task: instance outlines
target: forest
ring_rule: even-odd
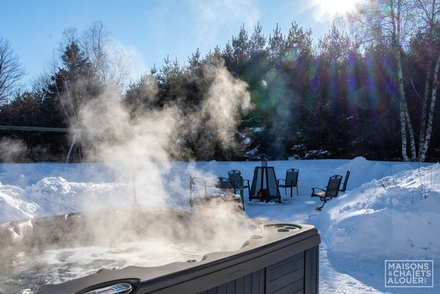
[[[323,37],[313,42],[311,29],[301,27],[293,20],[286,35],[277,25],[268,36],[262,35],[262,28],[258,23],[251,32],[237,27],[237,35],[222,47],[217,46],[204,56],[197,50],[185,61],[171,60],[165,55],[163,65],[155,67],[135,81],[127,83],[128,72],[122,56],[110,56],[111,34],[100,21],[93,22],[83,33],[74,28],[65,28],[58,56],[48,71],[34,80],[31,90],[16,86],[23,72],[5,36],[0,39],[0,162],[91,162],[101,160],[93,155],[97,145],[111,129],[92,120],[86,120],[84,108],[98,113],[120,104],[127,115],[113,115],[115,123],[124,118],[134,130],[143,118],[155,119],[171,112],[180,119],[174,119],[172,130],[149,124],[143,131],[167,134],[166,140],[160,142],[167,150],[171,161],[216,161],[307,159],[345,159],[363,156],[369,160],[439,162],[440,139],[437,135],[440,127],[440,109],[436,99],[438,93],[440,62],[440,4],[435,0],[369,0],[359,4],[356,11],[335,21]],[[112,144],[117,145],[131,135],[126,131],[122,136],[110,135]],[[83,131],[92,125],[96,129]],[[215,123],[217,117],[223,121]]]

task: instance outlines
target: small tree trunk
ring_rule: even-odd
[[[423,162],[426,158],[426,154],[428,149],[431,136],[432,132],[433,122],[434,111],[435,109],[438,79],[438,72],[440,68],[440,55],[437,59],[434,71],[433,78],[431,100],[429,107],[428,108],[426,104],[428,119],[427,117],[426,129],[425,133],[426,135],[423,140],[423,145],[420,145],[419,156],[419,161]],[[424,102],[427,104],[429,101]]]
[[[415,160],[416,156],[416,152],[414,135],[405,97],[405,93],[403,79],[403,72],[401,62],[401,58],[400,49],[398,46],[396,49],[396,57],[398,73],[398,79],[400,99],[400,112],[402,144],[402,154],[403,160],[407,162],[413,160]],[[408,149],[407,134],[410,140],[411,160],[408,154]]]
[[[69,149],[66,159],[66,163],[69,163],[70,159],[70,156],[72,151],[75,144],[75,136],[74,134],[72,142]]]
[[[431,77],[431,67],[432,63],[430,61],[427,67],[427,75],[425,83],[425,85],[422,108],[420,123],[419,147],[419,157],[421,153],[424,145],[425,144],[425,140],[427,128],[427,108],[429,96],[430,86],[429,88]],[[420,156],[419,159],[420,161]]]

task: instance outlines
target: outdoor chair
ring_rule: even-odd
[[[240,191],[240,194],[243,199],[244,196],[244,191],[247,187],[249,193],[250,193],[250,189],[249,180],[243,178],[240,171],[234,170],[229,172],[228,173],[228,178],[230,185],[234,192],[234,194],[237,194],[237,191]]]
[[[342,189],[338,190],[341,192],[345,193],[347,186],[348,180],[350,175],[350,171],[349,169],[346,173],[346,175],[344,179],[343,186],[342,184]]]
[[[323,203],[321,206],[316,208],[317,210],[321,210],[324,205],[325,205],[327,201],[338,196],[338,194],[342,178],[342,176],[338,175],[334,175],[329,178],[328,184],[326,188],[325,189],[316,187],[312,188],[312,192],[311,196],[314,197],[319,197],[320,199]]]
[[[295,186],[297,193],[298,196],[298,180],[299,170],[297,169],[292,168],[287,170],[285,179],[277,179],[278,187],[281,188],[285,188],[285,195],[286,193],[287,188],[290,188],[290,197],[292,197],[292,191]],[[280,183],[281,180],[284,183]]]
[[[217,178],[216,187],[222,190],[230,190],[231,188],[230,182],[228,178],[224,177],[219,177]]]
[[[228,177],[231,175],[241,175],[241,171],[239,170],[231,170],[229,171],[228,172]]]

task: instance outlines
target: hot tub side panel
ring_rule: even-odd
[[[314,247],[278,262],[244,276],[220,285],[198,293],[199,294],[234,294],[257,293],[275,294],[290,293],[306,293],[315,294],[319,293],[318,265],[319,257],[319,252],[318,245]]]
[[[318,293],[318,281],[319,271],[318,267],[320,238],[316,229],[312,228],[265,245],[257,246],[240,254],[222,258],[216,258],[214,254],[209,256],[215,261],[169,275],[150,279],[141,279],[145,281],[135,293],[154,293],[158,294],[185,293],[277,293]]]

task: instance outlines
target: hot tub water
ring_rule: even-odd
[[[146,267],[155,267],[177,262],[200,262],[208,252],[226,252],[239,250],[248,238],[257,233],[262,228],[250,224],[242,217],[232,215],[174,212],[153,212],[137,210],[119,211],[114,214],[120,217],[118,221],[112,218],[109,213],[97,212],[85,214],[80,213],[32,220],[32,233],[27,241],[29,247],[11,246],[11,253],[8,257],[9,261],[0,266],[0,293],[19,293],[25,289],[36,291],[42,284],[57,284],[87,276],[106,270],[118,270],[129,266]],[[226,241],[225,234],[230,236]]]

